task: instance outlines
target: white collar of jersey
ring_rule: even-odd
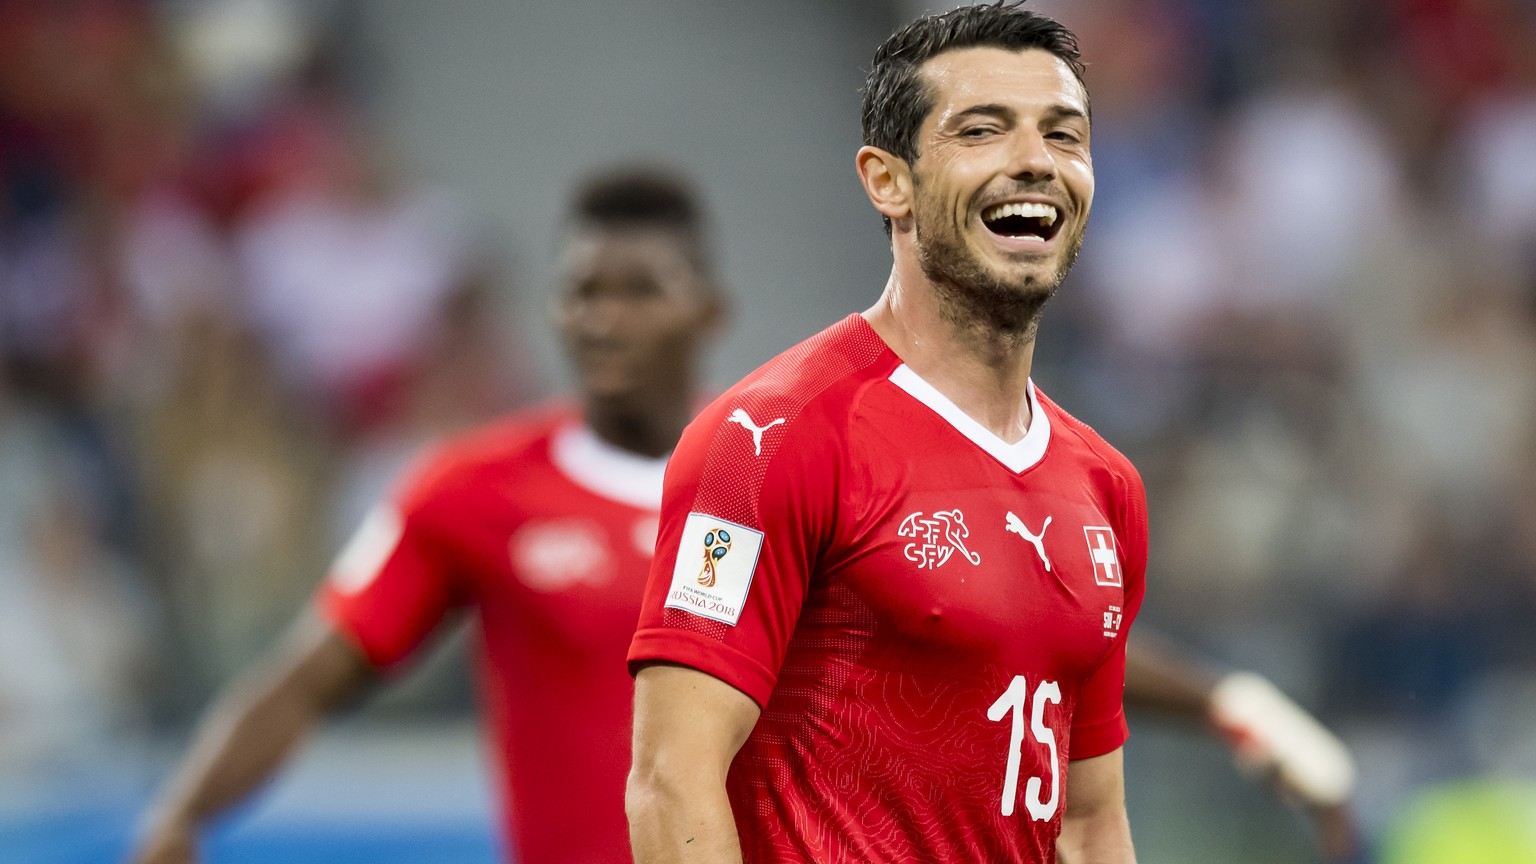
[[[1030,425],[1024,437],[1015,443],[1009,444],[966,414],[947,397],[918,375],[905,364],[901,364],[889,376],[890,381],[936,413],[964,436],[1015,473],[1020,473],[1038,463],[1045,454],[1051,434],[1049,418],[1040,406],[1032,380],[1027,382],[1027,394],[1030,405]]]
[[[667,458],[644,457],[616,447],[602,440],[585,423],[571,423],[560,429],[552,441],[551,456],[555,466],[575,484],[605,498],[646,510],[659,510],[662,498],[663,480]]]

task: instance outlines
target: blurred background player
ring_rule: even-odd
[[[311,729],[412,654],[458,610],[473,610],[479,626],[480,692],[502,791],[503,824],[513,859],[529,864],[628,861],[621,792],[628,761],[630,683],[622,664],[652,551],[664,461],[691,414],[700,357],[722,319],[721,299],[709,265],[699,206],[687,186],[666,173],[637,170],[598,175],[578,193],[566,226],[555,315],[577,383],[576,404],[525,412],[448,441],[424,458],[388,502],[375,509],[337,560],[314,605],[265,660],[238,679],[209,711],[176,775],[156,802],[138,861],[149,864],[196,861],[199,829],[273,775]]]

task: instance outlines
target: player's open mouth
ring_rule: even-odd
[[[1057,208],[1049,204],[1034,202],[1006,202],[986,208],[981,214],[983,223],[991,232],[1000,236],[1015,239],[1049,242],[1059,230],[1061,225]]]

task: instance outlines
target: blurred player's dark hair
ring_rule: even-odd
[[[896,31],[876,51],[862,93],[861,122],[864,143],[887,151],[912,164],[918,157],[917,138],[920,125],[933,107],[934,96],[927,82],[919,75],[919,68],[928,60],[947,51],[976,47],[996,47],[1014,51],[1040,48],[1063,60],[1082,84],[1084,72],[1076,35],[1053,19],[1021,8],[1024,0],[1018,2],[965,6],[943,14],[924,16]],[[886,219],[886,231],[890,233],[890,221]]]
[[[642,229],[660,229],[677,232],[687,243],[694,263],[703,272],[709,272],[705,218],[700,200],[692,184],[680,175],[666,168],[646,166],[625,166],[593,173],[579,185],[572,204],[571,219],[574,226],[611,230]]]

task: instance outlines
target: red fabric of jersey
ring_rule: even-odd
[[[656,557],[629,657],[632,671],[649,661],[678,662],[707,672],[745,692],[763,708],[762,717],[733,764],[727,785],[747,862],[1054,862],[1068,761],[1105,754],[1121,746],[1127,735],[1122,709],[1125,642],[1142,597],[1147,545],[1145,502],[1141,479],[1125,458],[1031,387],[1032,425],[1022,442],[1004,443],[968,418],[902,364],[861,317],[853,315],[759,369],[716,401],[688,428],[668,468]]]
[[[508,420],[443,446],[423,462],[389,503],[377,510],[339,561],[317,597],[323,612],[379,667],[393,667],[408,658],[454,609],[472,610],[480,622],[477,675],[501,790],[505,832],[515,860],[528,864],[630,862],[622,793],[628,767],[632,686],[623,663],[653,549],[660,462],[608,453],[607,477],[572,477],[606,470],[576,451],[601,449],[570,410],[560,409]],[[632,476],[609,494],[597,488],[627,472]]]

